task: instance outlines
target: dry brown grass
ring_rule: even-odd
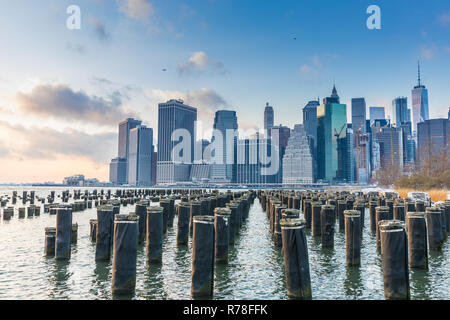
[[[418,191],[427,192],[431,198],[431,200],[435,202],[438,201],[445,201],[448,193],[450,191],[446,190],[423,190],[403,189],[397,189],[394,191],[398,192],[400,197],[405,198],[407,197],[407,193],[410,192]]]

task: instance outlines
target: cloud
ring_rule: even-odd
[[[431,59],[437,56],[438,54],[439,49],[438,48],[435,44],[434,44],[427,46],[425,45],[421,45],[420,50],[420,54],[422,58],[427,59]]]
[[[106,30],[106,26],[105,25],[100,19],[96,18],[90,18],[90,22],[93,27],[94,33],[98,40],[104,42],[108,40],[109,40],[110,36],[109,32]]]
[[[67,42],[66,45],[66,50],[76,53],[80,54],[84,54],[86,52],[86,48],[83,45],[69,42]]]
[[[325,54],[321,55],[314,55],[307,58],[309,62],[302,65],[299,69],[300,73],[304,76],[315,76],[323,73],[327,70],[330,63],[338,59],[339,59],[339,55],[335,54]]]
[[[4,147],[0,146],[0,154],[5,152],[10,157],[23,161],[55,158],[60,155],[69,156],[80,156],[99,163],[107,163],[114,154],[116,149],[117,139],[117,133],[107,132],[95,134],[90,134],[72,129],[66,129],[62,132],[51,128],[46,127],[42,128],[38,127],[32,127],[28,128],[21,125],[12,125],[4,121],[0,121],[0,126],[1,132],[7,139],[3,138]]]
[[[446,53],[450,53],[450,46],[446,46],[445,48],[444,46],[444,50]]]
[[[75,121],[91,123],[110,126],[114,126],[120,121],[128,117],[133,115],[125,110],[122,105],[123,95],[118,91],[112,92],[107,99],[100,97],[94,95],[90,96],[83,91],[75,91],[65,85],[50,85],[37,85],[28,93],[19,92],[16,96],[19,108],[24,112],[44,117],[51,117],[59,119],[64,119],[72,122]]]
[[[4,146],[0,145],[0,158],[5,157],[9,155],[9,150]]]
[[[449,25],[450,25],[450,12],[446,12],[444,13],[443,13],[438,16],[438,20],[440,24],[444,26]]]
[[[316,72],[314,68],[310,66],[305,64],[306,65],[301,66],[300,68],[300,72],[304,75],[309,75]]]
[[[182,64],[178,65],[178,71],[180,75],[199,75],[204,73],[215,74],[226,74],[223,64],[221,62],[212,60],[202,51],[199,51],[192,54],[187,63]]]
[[[133,19],[148,23],[150,18],[155,12],[153,4],[147,0],[118,0],[117,3],[118,3],[120,12],[124,13],[124,14]]]

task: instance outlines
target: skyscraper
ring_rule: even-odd
[[[212,164],[211,177],[212,180],[218,182],[233,182],[235,177],[235,166],[237,154],[237,136],[233,136],[227,137],[227,134],[237,133],[238,126],[236,112],[227,110],[218,110],[215,114],[215,116],[213,128],[221,132],[223,143],[216,144],[216,152],[222,155],[221,159],[215,159],[218,160],[222,160],[221,163]],[[214,140],[216,137],[213,137],[213,142]]]
[[[141,125],[142,121],[133,119],[134,118],[129,118],[119,123],[118,149],[118,157],[126,159],[127,163],[125,175],[127,180],[125,183],[128,183],[128,168],[129,146],[129,136],[130,130],[138,126],[139,125]]]
[[[260,137],[259,133],[256,133],[254,137],[238,140],[237,157],[237,166],[236,183],[250,185],[262,185],[275,182],[277,175],[264,174],[263,170],[268,167],[265,165],[267,158],[266,150],[272,150],[271,139]]]
[[[333,87],[332,96],[324,99],[322,104],[317,109],[317,145],[318,179],[330,182],[337,179],[339,159],[338,154],[345,151],[340,149],[341,145],[340,140],[345,140],[347,133],[347,123],[346,104],[340,104],[340,100],[335,87]]]
[[[410,110],[407,106],[407,97],[398,97],[392,101],[392,120],[391,125],[402,129],[403,155],[403,163],[405,164],[412,161],[410,160],[414,158],[414,151],[411,147],[411,143],[408,141],[412,139],[412,131],[410,119]]]
[[[354,148],[355,170],[355,179],[358,184],[365,184],[369,182],[371,170],[370,159],[370,133],[363,133],[357,130],[354,134],[354,138],[355,143]]]
[[[450,156],[450,150],[449,146],[450,140],[450,119],[431,119],[418,124],[418,132],[417,136],[418,144],[417,148],[418,152],[418,161],[420,165],[423,165],[426,160],[430,159],[430,155],[436,155],[442,152],[447,153],[447,156]]]
[[[392,119],[391,124],[398,126],[399,126],[407,122],[409,117],[408,114],[409,114],[409,110],[407,106],[407,98],[405,97],[396,97],[392,102]]]
[[[309,143],[310,143],[305,131],[304,125],[296,124],[293,131],[292,131],[283,157],[282,166],[282,183],[290,185],[310,183],[314,182],[313,163],[313,159]]]
[[[109,170],[110,168],[110,182],[114,184],[128,184],[128,168],[129,146],[129,136],[130,130],[141,124],[141,121],[129,118],[119,123],[118,148],[118,157],[111,160]]]
[[[116,185],[120,185],[128,183],[127,182],[127,178],[126,174],[127,170],[127,162],[126,158],[123,158],[117,157],[113,159],[112,159],[110,163],[110,167],[109,170],[110,174],[109,179],[110,182]]]
[[[370,117],[370,121],[371,123],[375,120],[385,119],[385,108],[383,107],[379,107],[371,106],[369,109]]]
[[[412,93],[412,118],[413,132],[417,133],[417,124],[424,121],[429,120],[428,92],[425,86],[421,84],[420,65],[418,63],[418,85],[413,88]]]
[[[308,102],[308,103],[303,109],[303,121],[304,129],[309,141],[309,146],[310,146],[313,159],[313,170],[314,180],[317,176],[317,107],[320,105],[319,100],[313,100]]]
[[[320,105],[319,101],[313,100],[314,101],[309,101],[307,105],[303,108],[303,121],[304,129],[306,134],[312,141],[315,147],[317,146],[317,107]]]
[[[266,105],[264,113],[264,128],[267,133],[274,125],[274,111],[272,106],[269,106],[269,103],[266,103]]]
[[[364,133],[366,132],[366,103],[364,98],[353,98],[351,102],[352,104],[352,125],[353,131],[359,130]]]
[[[351,183],[355,182],[355,172],[354,153],[355,139],[354,135],[353,130],[349,125],[344,129],[346,132],[345,137],[341,137],[337,139],[338,151],[337,171],[334,180],[341,182]]]
[[[372,126],[372,135],[373,139],[376,143],[377,147],[379,147],[379,151],[380,167],[383,168],[389,166],[396,166],[403,167],[404,163],[403,150],[403,133],[401,128],[397,128],[392,126],[386,126],[382,127],[378,126]]]
[[[181,100],[175,100],[173,99],[158,105],[158,150],[157,154],[158,158],[157,171],[157,183],[172,183],[189,180],[190,168],[194,158],[195,127],[195,123],[197,119],[197,109],[187,105]],[[174,147],[180,143],[184,145],[189,144],[188,150],[184,150],[187,154],[177,155],[189,158],[185,164],[173,158],[172,152]],[[189,141],[172,141],[172,134],[178,129],[185,129],[181,131],[190,135]]]
[[[280,124],[279,126],[273,126],[270,130],[270,135],[269,135],[271,139],[273,144],[278,146],[279,158],[279,163],[281,164],[290,136],[291,132],[290,128],[286,126],[284,126]],[[282,179],[283,175],[282,171],[283,169],[281,165],[279,168],[278,174],[276,175],[274,183],[282,183]],[[273,141],[276,138],[274,137],[278,137],[278,141]],[[278,131],[276,135],[275,136],[274,131]]]
[[[153,129],[142,125],[140,125],[130,130],[129,139],[128,180],[128,184],[136,186],[147,186],[152,185],[152,165],[154,149],[153,142]]]

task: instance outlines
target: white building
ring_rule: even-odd
[[[313,159],[307,136],[303,125],[297,124],[294,128],[288,141],[282,164],[283,168],[283,175],[282,180],[283,184],[300,184],[313,183]]]

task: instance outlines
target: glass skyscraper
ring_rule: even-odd
[[[130,130],[129,139],[129,155],[128,164],[129,168],[128,173],[128,184],[136,186],[147,186],[152,185],[153,180],[152,177],[152,165],[154,148],[153,143],[153,129],[142,125],[140,125]]]
[[[109,181],[114,184],[119,185],[126,184],[127,182],[127,159],[125,158],[115,157],[117,158],[112,159],[110,163],[110,176]]]
[[[138,126],[142,123],[140,120],[136,120],[132,118],[129,118],[119,123],[118,149],[118,157],[121,158],[125,158],[127,162],[126,170],[125,174],[127,181],[124,183],[128,183],[128,168],[129,146],[129,136],[130,130]]]
[[[382,107],[371,106],[372,107],[369,107],[370,118],[370,122],[371,124],[374,120],[378,120],[385,119],[385,109],[386,108]]]
[[[129,118],[119,123],[118,148],[118,157],[111,160],[110,165],[110,182],[114,184],[128,184],[128,168],[129,146],[129,136],[130,130],[142,124],[141,120],[136,120],[132,118]]]
[[[237,143],[238,137],[233,135],[233,137],[227,137],[227,131],[231,134],[230,129],[237,134],[238,125],[237,120],[236,112],[227,110],[218,110],[215,115],[213,128],[221,132],[223,141],[223,143],[216,144],[217,148],[221,148],[221,150],[216,149],[216,152],[222,153],[222,163],[212,164],[211,174],[211,178],[213,181],[228,182],[235,182],[235,168],[237,153]],[[213,142],[216,137],[213,137],[212,143]]]
[[[428,93],[428,91],[425,86],[421,84],[420,71],[420,64],[418,67],[418,85],[413,88],[412,93],[412,117],[413,131],[417,134],[417,127],[418,123],[423,122],[430,119],[429,118]]]
[[[436,155],[442,152],[446,152],[448,157],[450,156],[450,150],[449,146],[450,140],[450,119],[431,119],[418,124],[418,132],[417,136],[418,140],[417,151],[418,149],[418,161],[420,165],[423,165],[424,161],[428,160],[432,154]]]
[[[195,123],[197,119],[197,109],[186,104],[181,100],[175,100],[173,99],[158,105],[158,150],[157,155],[158,159],[157,170],[157,183],[174,183],[180,181],[189,181],[190,167],[194,159],[195,127]],[[176,163],[172,156],[173,148],[181,141],[172,141],[172,135],[176,129],[185,129],[190,135],[189,148],[190,146],[190,158],[188,163]]]
[[[325,98],[322,105],[317,108],[317,145],[318,179],[330,182],[337,179],[339,160],[338,154],[345,151],[339,149],[343,145],[340,141],[346,140],[347,130],[347,121],[346,104],[340,104],[340,100],[335,87],[334,87],[331,97]]]
[[[366,132],[366,103],[364,98],[354,98],[351,100],[352,106],[352,127],[354,132],[358,131],[359,130],[364,133]]]
[[[311,151],[313,158],[313,170],[314,180],[317,176],[317,108],[320,104],[319,100],[313,100],[308,102],[308,103],[303,109],[303,123],[305,132],[308,138]]]
[[[274,111],[272,106],[269,106],[269,103],[266,103],[266,105],[264,113],[264,128],[266,132],[270,131],[270,130],[274,125]]]
[[[407,106],[407,98],[405,97],[398,97],[392,101],[392,120],[391,124],[393,124],[397,126],[399,126],[407,122],[409,117],[408,114],[409,114],[409,110]]]

